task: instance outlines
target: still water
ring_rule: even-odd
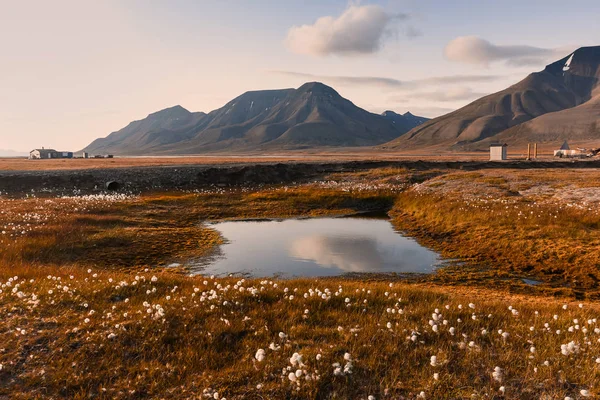
[[[387,219],[359,217],[341,218],[293,219],[277,221],[240,221],[216,223],[210,226],[219,231],[226,240],[216,255],[202,260],[196,260],[192,268],[193,272],[208,275],[242,274],[257,277],[300,277],[333,276],[349,273],[430,273],[441,260],[438,254],[420,245],[414,240],[395,231]]]

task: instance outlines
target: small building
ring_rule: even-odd
[[[79,158],[88,159],[89,157],[89,153],[82,151],[81,151],[74,154],[74,158]]]
[[[490,161],[500,161],[507,160],[507,150],[508,144],[493,143],[491,144],[490,145]]]
[[[564,157],[568,158],[575,157],[580,157],[583,153],[579,150],[574,150],[570,149],[570,147],[567,141],[565,141],[562,145],[559,150],[555,150],[554,152],[554,156],[557,157],[563,158]]]
[[[52,149],[46,149],[42,148],[40,149],[35,149],[31,151],[30,150],[29,159],[45,159],[58,158],[52,156],[57,153],[56,150]]]
[[[48,149],[42,148],[40,149],[35,149],[31,151],[30,150],[29,159],[52,159],[69,158],[73,158],[73,152],[67,152],[57,151],[53,149]]]

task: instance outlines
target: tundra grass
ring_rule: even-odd
[[[511,275],[540,279],[553,285],[556,289],[555,293],[569,293],[580,298],[586,297],[599,298],[598,283],[600,276],[600,214],[597,205],[587,204],[585,197],[570,202],[549,200],[521,194],[515,187],[525,182],[536,181],[536,186],[546,185],[546,189],[556,181],[555,175],[545,176],[541,173],[527,179],[517,173],[507,178],[469,173],[444,176],[407,191],[399,195],[391,213],[393,223],[398,229],[418,238],[421,242],[439,251],[445,257],[465,261],[471,268],[454,268],[444,271],[435,277],[444,281],[471,283],[470,277],[476,280],[494,278],[499,279]],[[562,180],[574,185],[565,191],[575,191],[586,180],[580,179],[567,180],[564,175]],[[549,194],[553,196],[558,192],[550,190]]]
[[[202,223],[211,220],[339,215],[390,208],[393,202],[393,195],[383,191],[353,193],[339,190],[312,188],[278,188],[255,191],[234,190],[216,193],[184,193],[150,194],[111,201],[91,200],[87,197],[63,199],[24,199],[3,201],[3,212],[0,216],[0,227],[4,226],[4,234],[0,236],[0,263],[4,265],[32,264],[61,266],[65,265],[100,266],[113,269],[163,265],[208,254],[222,241],[218,233]]]
[[[0,328],[0,394],[15,399],[47,398],[168,399],[374,399],[458,398],[551,399],[599,395],[600,331],[597,319],[600,309],[597,304],[521,297],[484,290],[446,290],[388,281],[353,282],[341,279],[249,280],[228,278],[190,277],[154,270],[135,273],[75,268],[29,268],[1,269],[0,313],[4,316]]]
[[[518,189],[558,184],[557,176],[532,175],[500,176],[494,172],[420,175],[415,179],[405,171],[385,170],[362,175],[335,176],[357,185],[288,187],[201,193],[159,193],[140,196],[2,200],[0,216],[0,398],[91,398],[364,399],[466,398],[549,399],[599,396],[600,334],[597,318],[600,307],[595,301],[598,258],[598,214],[587,209],[539,201]],[[381,277],[277,280],[189,277],[173,269],[159,268],[172,262],[211,252],[222,238],[201,222],[211,220],[337,215],[390,208],[394,224],[450,258],[460,257],[468,265],[444,269],[430,277],[407,282]],[[557,284],[553,294],[570,297],[526,296],[508,293],[518,288],[504,283],[516,276],[529,276]],[[564,174],[563,179],[571,177],[570,185],[593,189],[588,176]],[[369,189],[391,183],[402,185],[406,192]]]

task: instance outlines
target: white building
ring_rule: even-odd
[[[508,145],[506,144],[494,143],[490,145],[490,161],[500,161],[507,160],[507,149]]]
[[[47,149],[41,148],[43,149],[35,149],[31,151],[30,150],[29,159],[46,159],[67,158],[73,158],[73,152],[60,152],[53,149]]]
[[[565,141],[562,145],[560,149],[554,151],[554,156],[557,157],[563,158],[564,157],[575,157],[582,156],[582,152],[578,150],[574,150],[570,149],[570,147],[567,141]]]

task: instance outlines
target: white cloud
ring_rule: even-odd
[[[297,78],[304,80],[321,81],[332,85],[349,86],[373,86],[391,90],[400,89],[414,90],[424,86],[439,85],[446,85],[468,83],[485,83],[500,80],[503,76],[493,75],[462,75],[434,76],[422,79],[401,81],[397,79],[387,77],[367,76],[351,76],[321,75],[289,71],[276,70],[267,72]]]
[[[319,18],[313,25],[294,26],[288,31],[286,42],[288,49],[295,53],[317,56],[325,56],[334,54],[341,55],[350,55],[374,53],[380,50],[386,37],[391,36],[397,32],[393,22],[409,18],[404,14],[391,14],[385,11],[380,5],[352,5],[337,18],[329,16]]]
[[[428,92],[416,92],[411,94],[412,98],[438,102],[450,102],[459,101],[474,100],[485,96],[490,93],[480,92],[476,92],[468,87],[453,87],[443,90],[439,90]]]
[[[451,61],[488,66],[492,63],[500,61],[504,61],[507,65],[516,66],[539,66],[564,56],[564,50],[558,49],[543,48],[524,45],[496,45],[484,39],[474,36],[463,36],[452,40],[447,45],[444,52],[447,59]]]
[[[384,263],[376,242],[371,238],[366,237],[362,238],[331,237],[318,235],[299,238],[292,243],[289,251],[291,256],[299,259],[312,260],[320,266],[326,268],[338,268],[345,272],[374,272],[380,269]]]

